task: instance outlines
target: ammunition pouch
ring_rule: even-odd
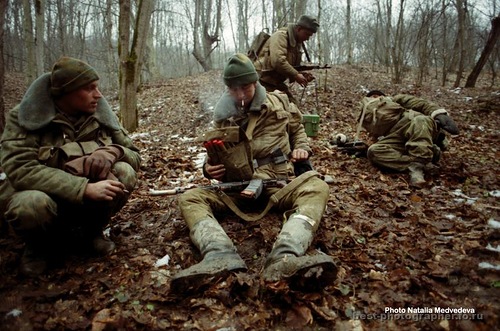
[[[232,127],[219,128],[204,133],[196,139],[199,141],[212,141],[215,139],[222,140],[223,144],[220,148],[215,148],[210,151],[207,150],[208,157],[212,159],[217,159],[225,166],[226,172],[225,181],[239,181],[252,179],[253,173],[254,172],[252,152],[248,138],[243,130],[238,126],[230,126]]]

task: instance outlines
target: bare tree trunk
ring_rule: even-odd
[[[208,71],[212,69],[211,53],[218,47],[220,39],[219,36],[221,21],[221,0],[217,0],[214,7],[211,0],[196,0],[195,5],[195,15],[193,25],[193,37],[194,45],[192,54],[200,65],[201,65],[204,71]],[[212,8],[216,7],[215,20],[215,27],[213,28],[213,32],[211,31],[212,23]]]
[[[37,77],[44,73],[44,31],[45,31],[44,27],[45,13],[45,0],[35,0],[36,25],[35,51],[36,73],[36,77]]]
[[[392,58],[393,78],[393,83],[401,83],[403,76],[403,69],[404,65],[403,61],[404,49],[404,0],[400,0],[400,9],[393,46],[392,47]]]
[[[316,40],[317,40],[318,59],[318,63],[324,63],[324,56],[322,44],[321,39],[322,41],[322,34],[321,29],[322,28],[318,29]],[[321,24],[322,3],[321,0],[317,0],[318,10],[317,19],[321,26]]]
[[[465,25],[467,8],[467,0],[457,0],[456,5],[458,17],[458,31],[457,35],[458,65],[454,87],[459,87],[460,83],[464,69],[465,53],[466,52],[465,45]]]
[[[443,35],[442,40],[443,38],[442,47],[442,77],[441,82],[442,86],[446,85],[447,76],[448,72],[448,51],[446,46],[446,42],[448,34],[447,32],[448,30],[447,20],[446,7],[446,0],[442,0],[441,11],[441,13],[443,17]]]
[[[25,43],[25,47],[27,52],[27,56],[26,60],[27,66],[25,72],[26,79],[28,84],[34,81],[37,76],[36,73],[36,67],[35,48],[33,30],[33,26],[31,6],[30,0],[23,0],[23,6],[24,20],[23,24],[24,28]]]
[[[112,4],[113,0],[106,0],[105,8],[103,14],[103,23],[104,35],[105,33],[104,39],[107,45],[106,53],[107,62],[106,60],[107,66],[106,65],[108,77],[116,77],[115,72],[116,74],[116,68],[117,66],[114,60],[113,48],[113,9]],[[110,83],[111,86],[116,86],[117,82],[115,81]]]
[[[480,58],[473,69],[471,73],[468,77],[466,82],[465,87],[474,87],[476,83],[478,77],[480,73],[487,61],[490,55],[494,49],[496,43],[500,36],[500,15],[491,20],[492,27],[487,40],[484,48],[480,57]]]
[[[346,15],[346,32],[347,52],[347,63],[348,65],[352,65],[353,50],[352,41],[352,37],[351,16],[351,0],[347,0]]]
[[[239,0],[237,5],[238,11],[238,22],[237,26],[238,32],[238,44],[235,44],[240,51],[244,53],[250,47],[249,43],[248,20],[248,1],[243,1]]]
[[[4,55],[3,57],[4,51],[4,28],[0,29],[0,135],[2,134],[5,126],[5,112],[4,91],[5,76]],[[4,26],[6,12],[8,7],[8,0],[0,0],[0,26],[2,27]]]
[[[142,65],[143,49],[146,42],[149,29],[152,12],[154,8],[154,0],[140,0],[137,4],[137,13],[134,34],[131,41],[130,33],[131,5],[130,0],[120,0],[119,33],[119,37],[120,41],[118,49],[121,64],[120,73],[120,109],[122,122],[125,129],[131,132],[135,131],[138,126],[137,93],[140,77],[139,72]]]

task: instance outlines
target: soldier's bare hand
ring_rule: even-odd
[[[223,164],[213,165],[206,163],[205,166],[205,170],[206,172],[211,178],[216,179],[221,181],[225,175],[226,170]]]
[[[91,200],[98,201],[112,201],[116,196],[127,193],[124,184],[118,181],[112,180],[104,180],[94,183],[88,183],[85,190],[84,194],[84,198]]]
[[[290,161],[293,162],[301,161],[306,160],[309,158],[309,154],[306,150],[300,149],[294,149],[291,154],[291,158]]]
[[[310,82],[314,80],[315,79],[314,75],[308,72],[303,72],[305,73],[302,73],[308,82]]]
[[[307,86],[308,82],[308,79],[302,73],[298,73],[295,79],[295,81],[299,84],[304,87]]]

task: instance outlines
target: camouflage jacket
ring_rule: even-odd
[[[73,203],[82,203],[85,189],[88,182],[87,178],[75,176],[66,172],[61,169],[68,158],[81,156],[90,153],[100,146],[111,144],[117,144],[123,147],[124,155],[120,161],[127,162],[137,171],[140,165],[139,150],[135,147],[106,100],[101,98],[98,104],[97,111],[90,116],[86,115],[76,122],[80,124],[77,129],[62,113],[58,112],[49,91],[50,83],[50,72],[41,76],[29,87],[20,104],[8,113],[5,127],[1,140],[0,161],[7,178],[0,182],[0,206],[3,206],[12,193],[16,191],[33,190],[43,191],[49,195]]]
[[[429,116],[432,118],[440,114],[447,114],[446,110],[434,103],[422,98],[404,94],[400,94],[393,97],[382,96],[377,98],[363,98],[360,103],[361,111],[357,122],[359,122],[364,111],[364,115],[363,126],[368,132],[376,137],[382,136],[386,136],[410,124],[411,120],[417,116]]]
[[[299,72],[293,67],[300,65],[302,54],[302,43],[296,41],[294,33],[295,24],[289,24],[288,26],[280,29],[273,33],[264,46],[258,58],[254,63],[255,68],[259,73],[261,80],[274,85],[282,83],[287,79],[292,83]]]
[[[267,93],[263,86],[257,83],[256,92],[253,100],[248,112],[242,111],[236,106],[234,101],[227,91],[224,93],[214,109],[214,121],[217,128],[233,126],[237,125],[245,129],[249,121],[249,117],[248,113],[251,112],[257,116],[257,120],[250,144],[253,156],[256,159],[267,158],[275,148],[279,147],[284,154],[289,156],[292,150],[300,148],[312,153],[309,143],[302,121],[302,116],[295,104],[289,102],[288,97],[284,94],[278,91]],[[293,175],[293,165],[289,161],[285,169],[279,169],[271,164],[266,165],[256,168],[254,174],[253,178],[275,178]]]

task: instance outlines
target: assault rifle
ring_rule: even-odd
[[[267,188],[271,187],[282,188],[292,181],[291,179],[251,179],[253,180],[234,182],[225,182],[209,185],[202,186],[198,185],[194,185],[183,187],[176,187],[171,189],[161,190],[156,190],[150,189],[149,194],[153,196],[174,195],[183,193],[190,189],[197,188],[208,190],[227,192],[239,192],[243,197],[257,199],[262,192],[263,188]],[[328,175],[319,175],[327,184],[333,183],[333,178]]]
[[[300,72],[301,71],[307,71],[315,69],[329,69],[332,67],[326,64],[324,65],[304,65],[294,66],[295,69]]]
[[[339,141],[335,142],[333,142],[341,152],[343,152],[349,155],[353,155],[356,157],[366,157],[368,146],[367,144],[361,141],[345,142],[343,143]]]
[[[154,196],[169,195],[174,195],[183,193],[188,190],[194,188],[199,188],[207,190],[227,192],[240,192],[241,195],[248,198],[257,199],[262,192],[263,188],[276,187],[281,188],[287,185],[292,180],[284,179],[253,179],[248,181],[232,182],[225,182],[211,185],[201,186],[194,185],[186,187],[177,187],[172,189],[162,190],[150,190],[149,193]]]

